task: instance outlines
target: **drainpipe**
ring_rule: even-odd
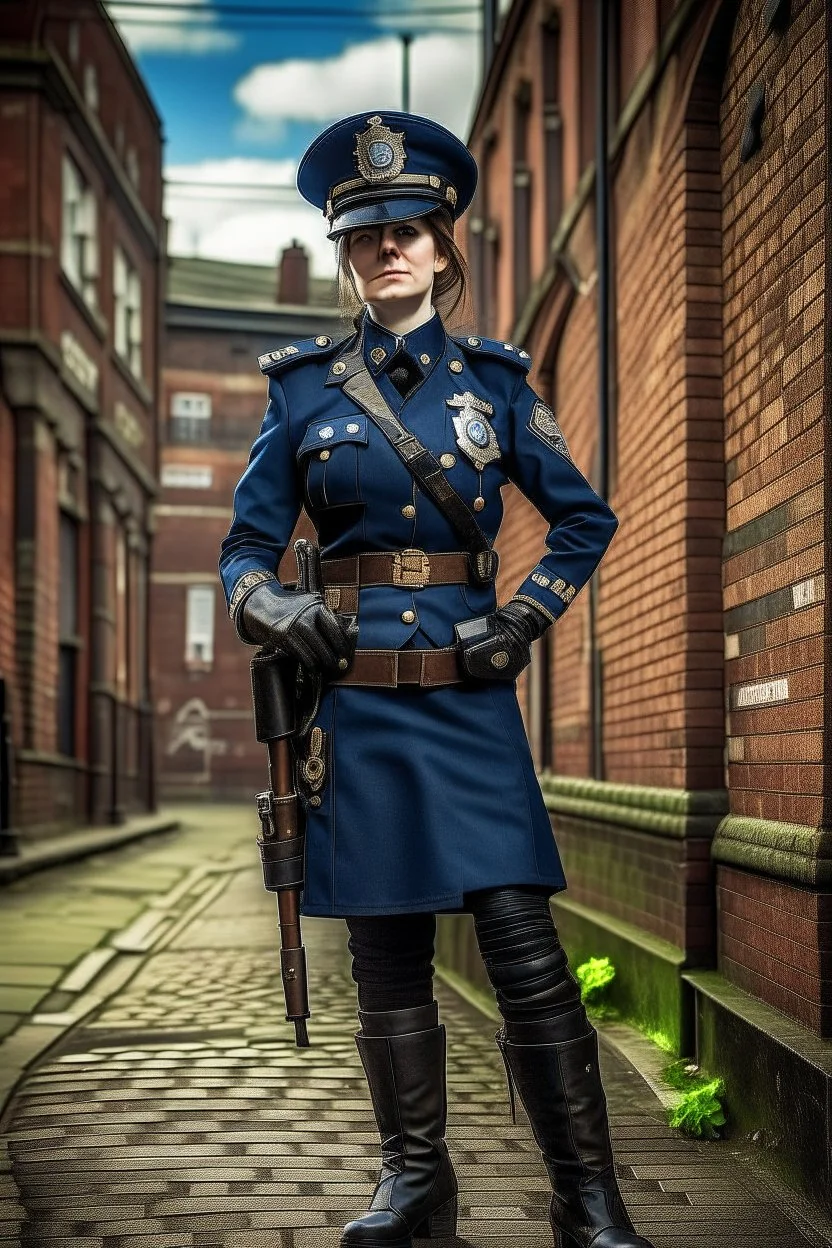
[[[597,437],[598,493],[606,500],[609,487],[609,420],[610,352],[609,348],[610,300],[609,176],[608,163],[608,71],[609,7],[608,0],[596,0],[597,10],[596,79],[596,238],[598,285],[598,426]],[[592,738],[592,774],[596,780],[604,780],[603,733],[603,683],[602,656],[597,640],[598,596],[598,570],[590,581],[590,623]]]

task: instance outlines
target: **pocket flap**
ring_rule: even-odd
[[[328,420],[319,420],[309,425],[297,453],[298,459],[307,454],[345,443],[358,443],[366,445],[368,440],[367,418],[364,414],[340,417]]]

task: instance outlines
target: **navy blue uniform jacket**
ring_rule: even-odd
[[[563,871],[531,758],[513,683],[493,681],[420,689],[329,686],[320,703],[315,741],[325,765],[324,778],[307,807],[306,874],[301,913],[336,916],[464,909],[467,891],[510,884],[533,884],[551,893],[565,886]],[[554,415],[527,384],[529,356],[510,344],[472,337],[450,338],[437,314],[403,340],[424,378],[403,400],[385,371],[402,342],[365,315],[362,324],[364,359],[390,407],[439,460],[451,484],[472,508],[478,498],[477,520],[493,542],[502,518],[501,487],[512,480],[548,521],[547,552],[515,592],[556,620],[589,578],[613,536],[618,521],[572,461]],[[270,390],[265,419],[236,492],[233,523],[221,549],[220,571],[231,612],[251,585],[274,575],[303,504],[317,529],[323,558],[415,548],[429,553],[458,551],[461,542],[433,501],[421,492],[385,437],[339,386],[337,360],[355,338],[337,344],[322,336],[260,357]],[[392,585],[362,587],[359,596],[359,649],[439,648],[454,644],[454,623],[495,610],[494,585],[454,584],[417,589]]]

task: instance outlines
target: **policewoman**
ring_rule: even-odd
[[[358,996],[358,1044],[382,1141],[382,1169],[368,1212],[344,1228],[343,1248],[409,1248],[413,1238],[455,1234],[458,1186],[446,1145],[445,1037],[432,991],[435,913],[469,911],[504,1023],[497,1037],[512,1091],[518,1090],[552,1181],[551,1221],[558,1248],[650,1248],[633,1230],[616,1182],[595,1037],[553,925],[548,898],[566,885],[516,700],[515,679],[530,659],[530,645],[555,623],[591,575],[614,534],[616,519],[573,462],[552,410],[528,386],[529,354],[509,343],[449,334],[444,322],[466,299],[466,269],[453,238],[453,223],[472,201],[478,170],[468,150],[447,129],[414,115],[389,112],[348,117],[325,130],[306,151],[298,171],[299,193],[323,211],[336,246],[342,302],[356,329],[340,342],[321,336],[273,351],[259,360],[269,385],[266,416],[235,494],[234,519],[222,547],[220,570],[232,618],[243,642],[274,647],[326,679],[319,711],[299,750],[299,782],[306,813],[306,865],[301,914],[345,918]],[[545,555],[504,606],[496,607],[494,540],[502,517],[501,488],[511,480],[550,523]],[[275,574],[303,505],[318,531],[324,584],[320,592],[282,587]]]

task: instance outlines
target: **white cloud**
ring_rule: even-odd
[[[158,3],[153,5],[150,0],[135,0],[129,7],[115,2],[108,4],[108,11],[118,26],[121,35],[133,53],[150,52],[184,55],[202,55],[231,50],[239,45],[239,36],[221,28],[212,9],[211,0],[190,0],[200,6],[208,20],[204,20],[201,12],[196,13],[197,21],[184,20],[181,12],[165,11]],[[136,6],[140,3],[147,5],[149,11],[145,17]]]
[[[341,116],[368,110],[401,109],[402,47],[398,38],[386,37],[350,46],[337,56],[323,59],[296,59],[256,66],[242,78],[233,91],[236,102],[253,118],[313,121],[324,124]],[[410,52],[411,110],[440,122],[462,137],[466,135],[478,80],[479,49],[470,37],[435,33],[414,39]]]
[[[273,265],[284,247],[296,239],[307,248],[315,275],[326,278],[335,272],[333,245],[325,238],[326,222],[318,210],[305,204],[294,189],[296,162],[292,160],[269,161],[246,158],[234,158],[167,167],[165,173],[168,183],[164,208],[169,221],[169,249],[173,255],[193,255],[215,259]],[[204,191],[181,187],[181,181],[205,187]],[[249,190],[250,186],[264,187],[263,191]]]

